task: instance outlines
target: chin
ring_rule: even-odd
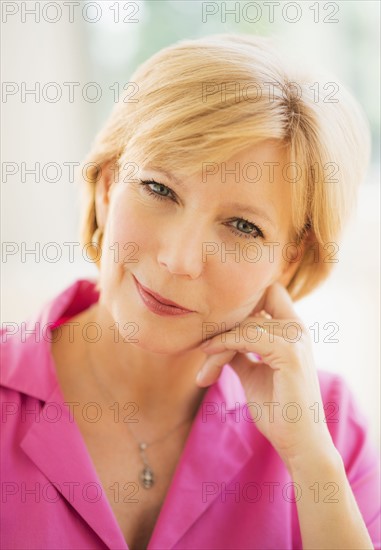
[[[165,334],[161,334],[158,330],[154,337],[151,330],[146,332],[142,330],[136,334],[134,339],[139,341],[132,342],[133,339],[123,336],[126,342],[130,342],[135,346],[150,353],[154,353],[164,355],[174,355],[184,353],[195,349],[202,343],[201,340],[195,340],[191,341],[190,337],[185,338],[184,336],[176,338],[176,334],[166,332]]]
[[[193,349],[199,346],[202,342],[202,335],[198,320],[180,316],[178,319],[173,317],[158,316],[147,310],[139,303],[122,296],[118,301],[114,300],[109,309],[114,322],[118,326],[119,338],[120,341],[133,344],[133,345],[152,353],[171,355],[182,353]]]

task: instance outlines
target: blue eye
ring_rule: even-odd
[[[159,183],[154,180],[140,180],[140,185],[142,185],[145,191],[154,198],[160,200],[164,200],[167,198],[174,198],[174,194],[172,190],[167,186],[161,183]]]
[[[264,239],[265,237],[261,228],[255,224],[243,218],[234,218],[227,221],[232,232],[240,237],[254,239],[260,238]],[[172,189],[163,184],[151,179],[152,180],[139,180],[139,185],[141,185],[146,193],[154,198],[154,199],[163,201],[169,199],[176,202],[176,196]],[[232,223],[236,224],[236,226],[230,225]]]
[[[236,218],[238,219],[230,220],[237,225],[231,227],[233,233],[244,238],[264,238],[264,234],[260,227],[249,221],[241,218]]]

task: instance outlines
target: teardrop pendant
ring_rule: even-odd
[[[141,474],[140,478],[144,487],[148,489],[152,487],[154,483],[154,475],[151,469],[147,466],[145,466],[141,473]]]

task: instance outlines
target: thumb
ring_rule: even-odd
[[[196,382],[199,387],[206,387],[216,382],[221,374],[222,369],[225,364],[230,362],[238,351],[226,350],[225,351],[209,356],[200,370],[196,378]]]

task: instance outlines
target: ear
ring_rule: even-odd
[[[116,181],[116,167],[115,163],[107,162],[101,168],[99,172],[97,181],[95,185],[95,209],[97,225],[100,229],[104,230],[108,214],[111,190]]]

